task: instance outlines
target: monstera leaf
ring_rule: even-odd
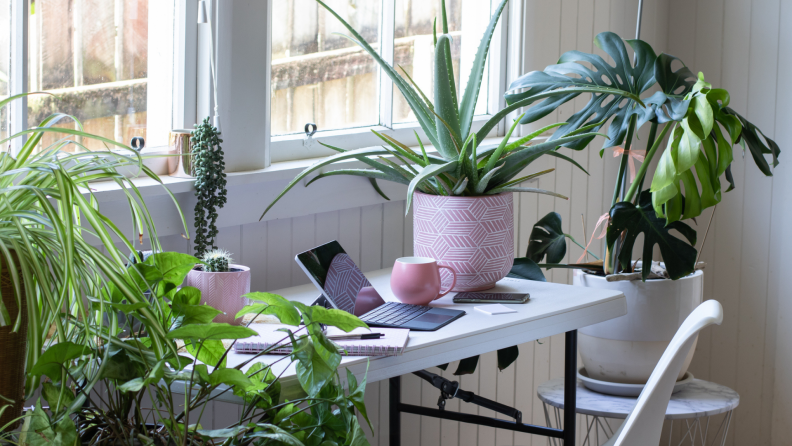
[[[652,258],[653,249],[654,245],[658,244],[670,278],[676,280],[693,272],[698,251],[694,248],[696,241],[696,231],[686,224],[678,221],[666,224],[666,220],[657,216],[652,205],[651,193],[647,190],[642,192],[637,206],[629,202],[618,202],[610,211],[610,223],[607,233],[607,244],[612,250],[615,243],[622,233],[626,232],[619,259],[622,268],[627,268],[631,263],[634,244],[639,234],[644,232],[644,243],[641,258],[648,263]],[[674,236],[670,232],[673,228],[685,237],[689,243]],[[650,268],[643,268],[642,279],[646,280],[650,272]]]
[[[556,65],[549,66],[542,72],[530,72],[516,80],[509,87],[510,92],[521,89],[527,90],[506,94],[508,105],[534,97],[545,98],[542,102],[530,108],[521,120],[523,124],[534,122],[581,94],[576,88],[596,88],[601,91],[592,93],[589,101],[584,108],[571,116],[553,135],[550,140],[561,138],[589,123],[602,122],[592,130],[597,131],[609,120],[613,119],[608,129],[608,138],[602,148],[616,146],[623,143],[629,124],[631,114],[644,114],[639,111],[644,106],[639,95],[655,84],[654,64],[657,57],[650,45],[640,40],[626,40],[635,52],[635,64],[632,63],[623,40],[613,32],[603,32],[596,36],[594,43],[614,60],[614,65],[609,64],[600,56],[572,50],[563,54]],[[594,139],[592,137],[568,143],[564,146],[581,151]],[[547,96],[555,90],[558,94]],[[583,64],[591,64],[592,69]]]
[[[535,224],[530,235],[526,257],[537,263],[541,263],[544,257],[547,256],[547,263],[559,263],[564,257],[566,253],[566,237],[563,231],[562,226],[561,216],[555,212],[549,213]]]

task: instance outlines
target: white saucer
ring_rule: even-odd
[[[582,382],[585,387],[593,391],[609,395],[623,396],[630,397],[635,397],[639,396],[645,385],[643,384],[627,384],[597,380],[589,377],[584,367],[579,369],[577,376]],[[688,370],[681,380],[677,381],[672,392],[676,393],[680,391],[689,383],[694,379],[693,374]]]

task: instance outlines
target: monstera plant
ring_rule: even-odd
[[[608,254],[603,265],[606,273],[630,269],[634,244],[638,235],[644,233],[642,259],[651,260],[654,244],[658,245],[669,275],[674,280],[693,272],[697,255],[695,230],[681,220],[697,218],[703,210],[716,205],[722,198],[721,177],[729,183],[726,193],[736,187],[730,170],[734,145],[741,144],[765,175],[773,175],[765,155],[772,155],[772,166],[777,165],[780,150],[777,144],[729,106],[729,93],[706,82],[703,73],[696,75],[676,57],[665,54],[657,55],[649,44],[640,40],[626,40],[635,53],[632,62],[623,40],[615,33],[605,32],[596,36],[595,44],[612,58],[614,64],[608,64],[601,56],[574,51],[563,54],[557,64],[540,71],[530,72],[513,82],[506,97],[507,103],[531,106],[521,118],[523,124],[535,122],[581,94],[580,88],[602,87],[610,91],[592,92],[587,104],[568,119],[548,140],[574,150],[583,150],[593,141],[594,135],[568,142],[568,136],[581,133],[581,129],[597,131],[609,122],[607,137],[600,151],[601,156],[606,148],[620,146],[621,158],[608,219],[607,234]],[[649,124],[645,158],[629,188],[623,187],[627,179],[627,166],[636,151],[632,146],[638,129]],[[533,261],[540,262],[546,257],[549,266],[558,266],[566,251],[563,242],[553,251],[538,248],[545,240],[532,237],[527,256]],[[642,192],[651,161],[657,157],[658,163],[647,189]],[[669,229],[676,229],[686,240],[673,237]],[[651,269],[643,267],[642,276],[645,281]],[[542,221],[559,219],[557,215],[548,215]],[[660,89],[650,95],[646,91],[655,86]],[[592,270],[594,265],[583,265]]]

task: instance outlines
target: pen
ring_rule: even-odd
[[[359,340],[376,339],[380,339],[385,334],[381,333],[367,333],[363,334],[350,334],[342,335],[326,336],[331,340]]]

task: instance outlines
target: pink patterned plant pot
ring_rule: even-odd
[[[235,315],[248,303],[248,299],[241,297],[250,292],[251,275],[249,267],[233,264],[228,267],[233,271],[227,272],[206,272],[194,269],[188,273],[183,285],[198,288],[201,292],[201,304],[206,304],[225,313],[217,316],[212,322],[235,324]]]
[[[416,192],[414,196],[414,255],[435,258],[439,264],[453,268],[457,274],[456,284],[452,291],[479,291],[493,288],[496,282],[508,274],[514,262],[514,232],[513,193],[506,193],[489,196],[464,197],[429,195]],[[452,279],[451,273],[441,269],[443,287],[450,286]]]

